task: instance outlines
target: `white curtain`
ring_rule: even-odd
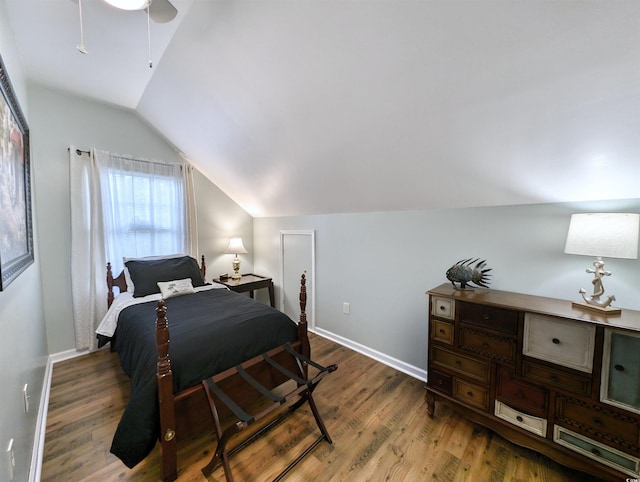
[[[199,251],[197,231],[197,222],[195,194],[193,175],[193,168],[189,162],[185,161],[182,168],[185,190],[185,203],[186,211],[185,226],[188,237],[186,241],[188,252],[200,262],[198,255]]]
[[[105,247],[101,200],[100,177],[99,169],[94,156],[76,150],[75,145],[69,148],[70,156],[70,176],[71,222],[72,237],[71,244],[71,272],[74,325],[77,350],[96,349],[97,343],[94,331],[107,310],[106,301],[106,266]]]
[[[71,145],[70,150],[72,241],[72,297],[77,350],[97,349],[95,330],[107,311],[106,263],[111,262],[114,277],[123,269],[123,257],[138,257],[164,254],[187,253],[197,257],[197,241],[192,167],[187,162],[171,163],[129,157],[93,149],[90,155],[81,152]]]

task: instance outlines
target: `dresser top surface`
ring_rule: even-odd
[[[445,283],[428,291],[427,294],[452,298],[458,300],[516,310],[549,315],[597,324],[608,327],[640,331],[640,311],[623,309],[619,315],[604,315],[591,310],[574,307],[571,301],[512,292],[481,288],[472,288],[460,289],[456,288],[449,283]]]

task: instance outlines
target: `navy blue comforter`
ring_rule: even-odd
[[[207,378],[288,341],[295,341],[297,337],[297,325],[283,313],[248,297],[223,289],[214,289],[165,300],[170,333],[169,353],[172,365],[174,394],[197,384]],[[118,325],[112,344],[119,355],[122,367],[131,380],[131,397],[117,428],[110,451],[121,459],[128,467],[133,467],[147,456],[158,440],[159,426],[156,374],[157,353],[155,339],[156,301],[126,307],[119,315]]]

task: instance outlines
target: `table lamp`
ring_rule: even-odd
[[[234,254],[235,256],[232,262],[234,273],[231,277],[233,279],[239,279],[243,276],[239,273],[240,265],[240,259],[238,258],[238,254],[247,254],[248,252],[245,248],[242,241],[242,237],[232,237],[229,244],[228,248],[223,252],[226,254]]]
[[[638,259],[638,251],[640,214],[632,213],[585,213],[581,214],[572,214],[564,252],[568,254],[573,254],[597,257],[593,263],[594,268],[588,268],[586,272],[595,275],[592,281],[593,293],[589,296],[584,288],[579,290],[584,302],[574,302],[573,305],[580,308],[585,308],[605,314],[619,314],[622,310],[610,306],[611,302],[615,300],[615,295],[604,297],[603,276],[610,276],[611,272],[605,271],[603,257],[628,259]]]

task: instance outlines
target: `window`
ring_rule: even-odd
[[[193,171],[189,163],[166,163],[122,156],[94,149],[90,152],[78,150],[70,145],[71,249],[71,274],[74,323],[77,350],[95,349],[97,345],[95,330],[106,311],[106,264],[110,261],[114,277],[123,270],[123,258],[182,253],[196,255],[197,249]]]
[[[111,261],[116,274],[122,268],[120,264],[123,257],[136,257],[182,253],[188,253],[185,216],[185,190],[182,166],[141,160],[124,159],[112,156],[105,175],[101,175],[103,199],[103,213],[105,217],[105,238],[107,249],[106,255]]]

